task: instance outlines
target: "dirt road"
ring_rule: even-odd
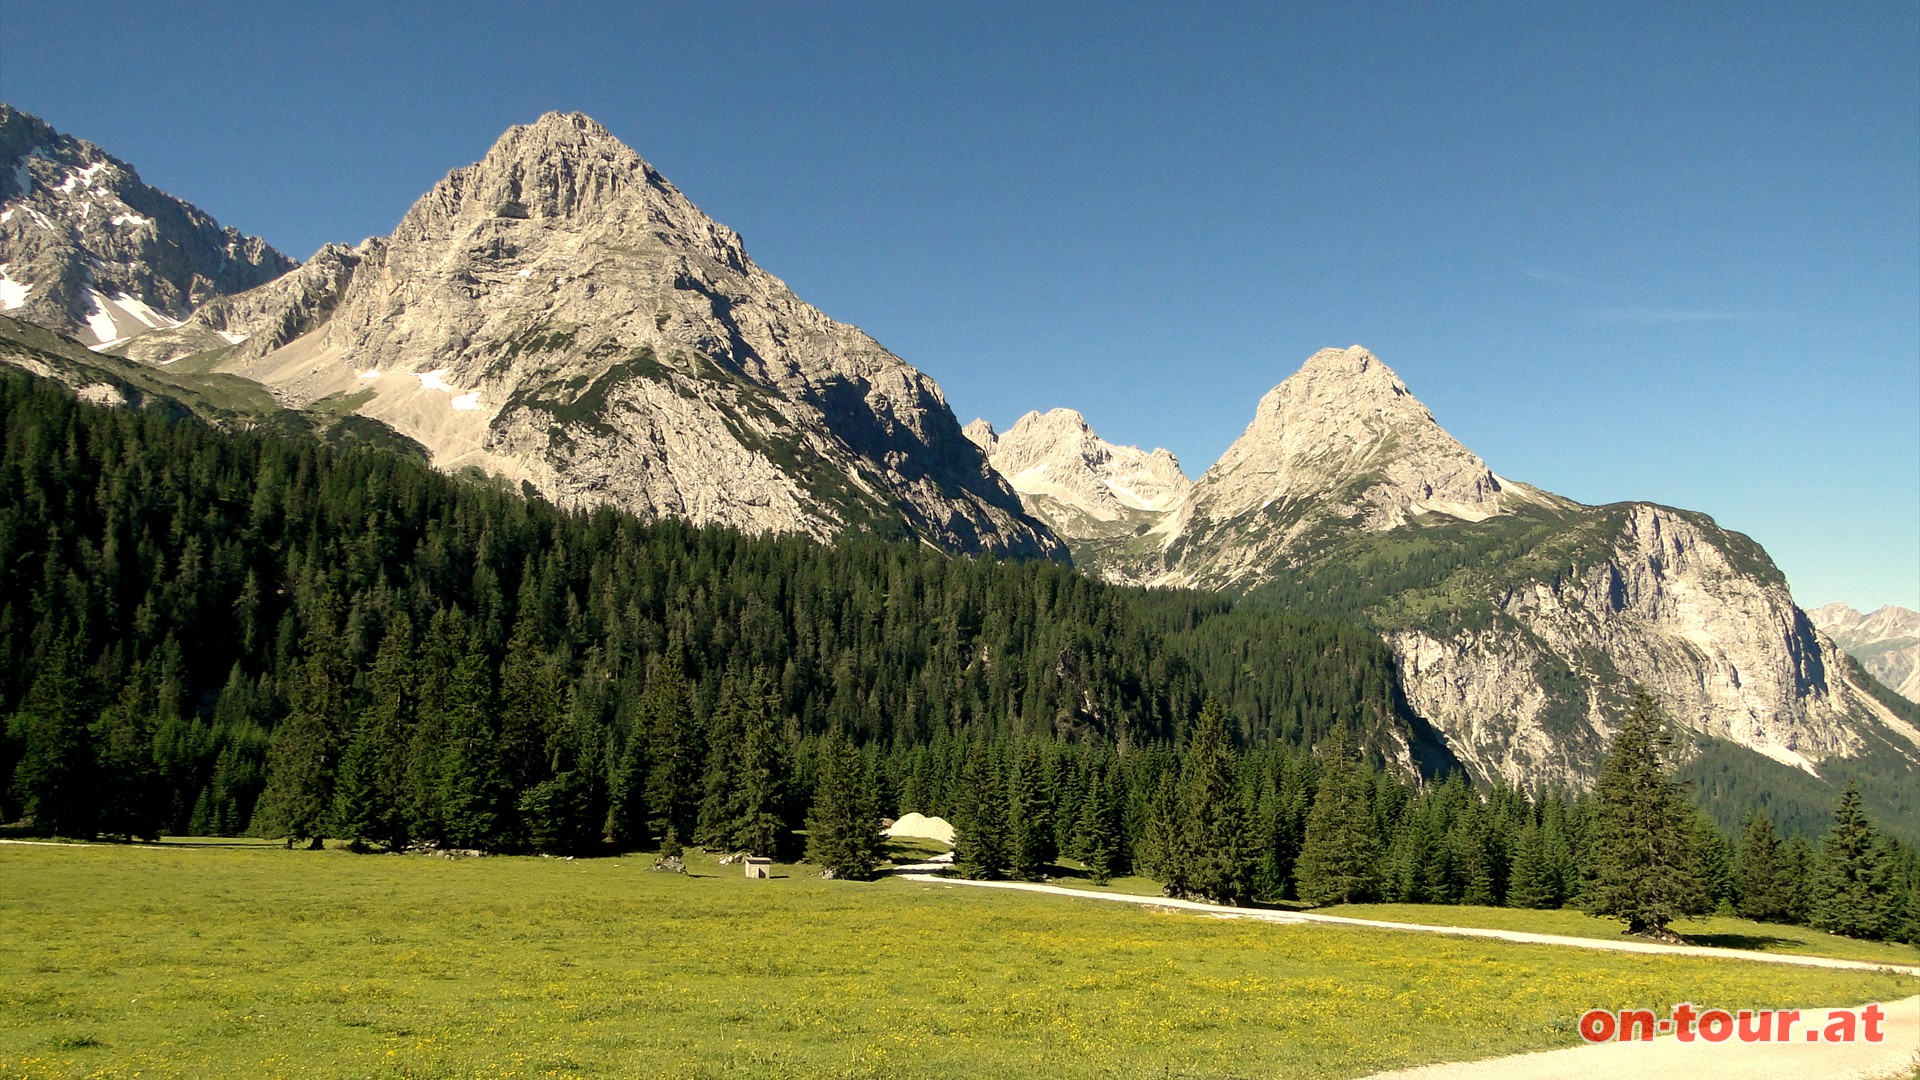
[[[1758,1043],[1681,1041],[1667,1036],[1648,1042],[1610,1043],[1382,1073],[1367,1080],[1596,1080],[1613,1076],[1645,1080],[1908,1080],[1920,1059],[1920,996],[1881,1005],[1886,1013],[1885,1037],[1880,1043]],[[1310,913],[1226,906],[1148,896],[1092,892],[1034,883],[973,881],[905,871],[903,879],[948,886],[1015,890],[1187,911],[1219,918],[1249,919],[1284,924],[1324,923],[1379,929],[1486,938],[1521,943],[1621,952],[1694,956],[1824,968],[1891,971],[1920,977],[1920,965],[1890,965],[1823,957],[1575,937],[1493,929],[1384,922]],[[1808,1016],[1825,1016],[1821,1010],[1802,1010]]]

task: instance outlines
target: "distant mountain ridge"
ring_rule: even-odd
[[[935,383],[861,332],[813,309],[749,258],[737,234],[710,219],[642,158],[585,115],[552,113],[506,132],[479,163],[453,171],[413,206],[391,236],[324,248],[306,265],[258,289],[205,303],[178,326],[154,330],[117,348],[123,355],[161,365],[190,356],[265,385],[287,405],[331,407],[370,416],[424,446],[444,471],[476,466],[568,506],[615,505],[643,516],[826,538],[848,529],[921,539],[949,550],[1064,559],[1065,545],[1031,517],[963,433]]]
[[[1920,704],[1920,612],[1892,605],[1885,605],[1866,615],[1843,603],[1836,602],[1807,610],[1807,614],[1816,626],[1885,685],[1909,700]]]
[[[1685,728],[1817,776],[1868,758],[1901,775],[1920,767],[1920,727],[1880,700],[1834,644],[1793,605],[1785,580],[1759,545],[1697,513],[1639,502],[1591,508],[1500,476],[1445,431],[1385,363],[1358,346],[1320,351],[1261,400],[1246,431],[1185,495],[1162,511],[1136,511],[1124,535],[1040,497],[1028,505],[1068,539],[1080,564],[1114,581],[1228,590],[1295,610],[1367,622],[1393,647],[1409,702],[1477,773],[1520,783],[1584,783],[1596,774],[1612,718],[1634,684],[1653,690]]]
[[[175,326],[206,300],[261,285],[298,265],[260,239],[223,227],[197,208],[144,184],[132,168],[89,142],[59,133],[41,120],[0,103],[0,311],[71,336],[92,347],[104,347],[159,328]]]

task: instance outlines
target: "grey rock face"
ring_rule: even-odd
[[[648,516],[827,537],[849,528],[915,536],[952,550],[1064,558],[1064,544],[1032,519],[961,431],[935,383],[862,333],[817,311],[749,259],[737,234],[710,219],[639,156],[585,116],[550,114],[506,133],[480,163],[453,172],[416,203],[389,238],[323,252],[298,274],[202,308],[184,326],[138,339],[127,351],[157,363],[213,346],[230,348],[219,367],[261,381],[291,405],[330,397],[421,442],[445,470],[472,466],[534,487],[564,506],[611,504]]]
[[[1017,492],[1026,510],[1063,537],[1071,537],[1076,562],[1096,572],[1124,564],[1126,551],[1185,499],[1192,485],[1170,452],[1115,445],[1100,438],[1079,412],[1058,407],[1046,413],[1028,412],[1003,436],[981,419],[966,427],[967,436],[987,452],[991,464]]]
[[[176,324],[207,299],[261,285],[297,265],[261,240],[221,226],[199,209],[143,184],[132,168],[88,142],[59,133],[37,118],[0,103],[0,311],[74,337],[91,346],[102,346]]]
[[[1920,734],[1857,685],[1834,645],[1794,606],[1785,581],[1760,546],[1696,513],[1639,503],[1591,508],[1503,478],[1443,430],[1392,371],[1364,349],[1323,350],[1263,398],[1245,434],[1170,508],[1126,537],[1092,514],[1052,513],[1047,520],[1073,544],[1076,560],[1117,581],[1254,591],[1310,582],[1289,601],[1371,621],[1396,653],[1409,701],[1479,773],[1521,783],[1586,783],[1597,773],[1610,727],[1633,683],[1652,689],[1681,724],[1815,774],[1827,762],[1870,752],[1920,761]],[[1002,436],[991,459],[1005,470],[1025,460],[1006,457]]]
[[[1807,610],[1808,619],[1877,679],[1907,699],[1920,703],[1920,612],[1891,605],[1883,606],[1866,615],[1843,603],[1836,602]]]

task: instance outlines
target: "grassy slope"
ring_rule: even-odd
[[[1587,1007],[1663,1006],[1682,999],[1728,1007],[1836,1005],[1912,995],[1920,980],[1676,958],[1646,958],[1329,927],[1279,927],[933,884],[825,882],[785,866],[776,880],[756,883],[704,862],[691,877],[646,872],[650,860],[442,859],[296,852],[254,845],[200,849],[0,846],[0,1075],[272,1076],[276,1075],[1071,1076],[1354,1076],[1393,1066],[1576,1043],[1575,1018]]]
[[[1672,928],[1697,944],[1731,948],[1821,956],[1906,965],[1920,965],[1920,948],[1907,944],[1863,941],[1830,934],[1806,927],[1760,922],[1732,917],[1712,916],[1680,920]],[[1383,921],[1479,927],[1617,940],[1623,932],[1619,921],[1592,916],[1577,910],[1531,910],[1491,907],[1402,904],[1354,904],[1315,909],[1317,913]]]

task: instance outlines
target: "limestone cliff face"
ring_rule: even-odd
[[[1262,399],[1244,435],[1187,492],[1134,535],[1118,538],[1091,514],[1048,518],[1073,546],[1076,560],[1115,581],[1221,588],[1375,625],[1395,651],[1409,702],[1477,772],[1521,783],[1587,783],[1597,772],[1612,723],[1634,683],[1651,689],[1681,724],[1815,774],[1828,762],[1874,752],[1920,764],[1920,733],[1868,694],[1827,638],[1794,606],[1785,581],[1760,546],[1696,513],[1639,502],[1590,508],[1504,478],[1444,431],[1393,372],[1363,348],[1322,350]],[[1005,472],[1021,463],[996,447],[991,460]]]
[[[203,211],[144,184],[130,165],[113,158],[92,143],[61,134],[37,118],[0,103],[0,311],[99,347],[174,325],[210,298],[251,288],[287,272],[296,264],[261,240],[221,226]]]
[[[1863,614],[1846,604],[1836,602],[1807,610],[1809,619],[1842,649],[1859,661],[1870,674],[1908,700],[1920,703],[1920,612],[1891,605],[1883,606],[1868,614]]]
[[[1412,706],[1448,735],[1457,752],[1485,773],[1518,782],[1591,777],[1630,684],[1649,688],[1683,727],[1725,740],[1818,776],[1825,764],[1889,746],[1920,764],[1920,732],[1887,710],[1859,685],[1832,645],[1793,604],[1785,582],[1752,541],[1719,529],[1704,516],[1644,503],[1585,510],[1611,537],[1599,556],[1552,577],[1511,578],[1492,594],[1494,618],[1487,627],[1449,632],[1430,625],[1388,629]]]
[[[202,308],[183,326],[129,342],[128,354],[158,363],[217,344],[230,348],[219,367],[262,382],[290,405],[327,399],[384,422],[427,447],[441,469],[472,467],[533,486],[563,506],[610,504],[650,517],[828,537],[848,528],[915,536],[948,549],[1063,558],[1064,545],[1031,517],[964,435],[934,383],[857,329],[827,318],[750,260],[737,234],[710,219],[637,154],[585,116],[550,114],[506,133],[480,163],[454,171],[417,202],[388,239],[324,250],[299,275]]]
[[[965,434],[985,451],[991,464],[1018,494],[1027,511],[1062,535],[1078,538],[1078,557],[1097,564],[1110,561],[1103,550],[1127,544],[1183,500],[1192,486],[1175,457],[1163,448],[1147,452],[1134,447],[1113,445],[1100,438],[1079,412],[1058,407],[1046,413],[1027,412],[1002,436],[982,419],[967,426]],[[1093,547],[1102,546],[1103,552],[1096,556]]]
[[[1161,547],[1128,569],[1128,576],[1156,583],[1245,588],[1260,584],[1313,550],[1317,534],[1331,528],[1379,533],[1428,516],[1476,522],[1517,505],[1554,505],[1561,500],[1497,476],[1475,455],[1445,431],[1395,374],[1363,347],[1322,350],[1260,400],[1252,423],[1195,485],[1192,494],[1158,530]]]

